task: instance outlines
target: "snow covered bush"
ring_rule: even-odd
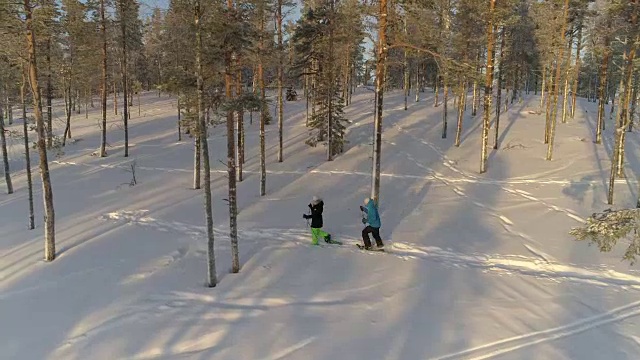
[[[584,226],[573,228],[569,233],[578,240],[587,240],[590,244],[596,244],[601,252],[609,252],[621,240],[630,242],[624,254],[623,259],[628,261],[633,265],[636,260],[636,256],[640,254],[640,236],[638,230],[640,223],[640,209],[628,209],[614,210],[608,209],[601,213],[595,213],[589,218]]]

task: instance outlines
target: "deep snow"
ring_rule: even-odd
[[[388,242],[389,253],[366,253],[355,248],[361,228],[359,207],[370,188],[373,93],[360,89],[346,112],[350,120],[348,151],[331,162],[324,161],[324,149],[305,146],[304,101],[285,103],[285,162],[276,163],[277,125],[267,126],[267,196],[259,197],[258,124],[246,118],[247,157],[245,180],[239,184],[239,236],[242,270],[231,275],[225,176],[226,142],[224,125],[212,129],[209,142],[212,159],[218,287],[206,289],[206,243],[202,193],[192,189],[193,140],[177,141],[175,99],[150,93],[143,95],[141,117],[135,100],[130,126],[131,158],[123,158],[122,127],[109,107],[108,158],[90,156],[99,147],[98,108],[73,117],[73,142],[51,161],[56,216],[58,257],[53,263],[43,263],[42,206],[39,178],[35,172],[37,230],[27,231],[26,179],[21,138],[11,137],[10,152],[15,194],[0,196],[0,359],[567,359],[636,359],[640,357],[640,271],[620,261],[623,247],[607,255],[572,239],[567,232],[593,212],[604,210],[612,140],[610,125],[603,146],[592,143],[596,106],[581,98],[575,120],[558,126],[554,161],[544,161],[543,116],[534,114],[540,98],[533,96],[513,105],[501,119],[500,151],[491,150],[488,173],[479,175],[480,116],[466,115],[462,146],[453,147],[456,109],[450,107],[449,139],[440,139],[442,107],[434,108],[430,92],[404,110],[399,91],[385,96],[381,194],[382,237]],[[634,133],[627,135],[626,178],[616,183],[616,207],[635,207],[640,166],[639,137]],[[313,194],[325,199],[325,229],[347,245],[313,247],[303,214]],[[138,185],[129,187],[131,161],[135,161]],[[56,116],[56,133],[65,129],[61,110]],[[21,132],[21,119],[8,129]],[[35,166],[38,154],[31,150]]]

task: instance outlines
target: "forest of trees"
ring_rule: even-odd
[[[633,131],[640,86],[640,62],[635,58],[640,41],[640,0],[415,0],[366,2],[355,0],[303,0],[301,4],[280,0],[230,0],[224,1],[170,0],[167,9],[154,9],[149,17],[141,17],[139,0],[8,0],[0,3],[0,133],[7,190],[12,190],[4,124],[12,124],[18,108],[27,121],[21,134],[7,134],[24,140],[24,146],[37,148],[44,197],[45,260],[55,259],[54,187],[49,178],[48,157],[72,138],[74,117],[86,115],[89,108],[101,107],[101,143],[95,156],[108,157],[107,114],[111,112],[122,120],[125,157],[130,155],[127,130],[135,95],[147,90],[177,98],[176,127],[178,140],[188,135],[194,147],[194,189],[204,190],[209,256],[208,286],[216,286],[210,169],[206,128],[215,124],[227,125],[228,202],[234,273],[239,271],[237,227],[237,183],[243,179],[244,147],[244,123],[257,117],[260,127],[260,195],[266,194],[265,126],[278,127],[278,162],[287,161],[283,148],[283,93],[288,87],[299,89],[307,104],[306,126],[310,129],[306,144],[325,146],[327,162],[345,151],[346,111],[357,85],[370,86],[375,93],[371,198],[379,199],[384,92],[404,89],[405,103],[422,101],[420,94],[430,87],[435,94],[434,106],[442,108],[442,138],[460,146],[464,116],[482,117],[479,173],[489,171],[489,147],[500,149],[500,115],[528,94],[540,95],[539,110],[547,118],[539,135],[547,145],[546,160],[553,160],[556,128],[572,120],[577,111],[577,96],[599,104],[594,142],[601,145],[604,127],[614,127],[615,149],[611,163],[608,202],[613,204],[615,178],[624,176],[625,133]],[[65,129],[61,134],[53,131],[52,106],[54,99],[64,101]],[[449,127],[449,106],[456,106],[454,125]],[[34,228],[34,215],[31,209],[29,227]],[[106,109],[110,96],[115,106]],[[276,106],[275,119],[269,107]]]

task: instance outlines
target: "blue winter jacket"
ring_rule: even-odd
[[[376,228],[380,228],[381,226],[381,222],[379,214],[376,206],[375,205],[374,201],[370,199],[365,208],[367,215],[367,222],[371,227]]]

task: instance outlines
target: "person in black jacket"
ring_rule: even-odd
[[[303,219],[311,219],[312,244],[317,246],[319,237],[324,238],[325,242],[331,242],[331,235],[328,233],[322,230],[323,224],[323,219],[322,215],[323,211],[323,204],[324,206],[323,200],[314,195],[311,203],[307,206],[311,209],[311,214],[303,214]]]

